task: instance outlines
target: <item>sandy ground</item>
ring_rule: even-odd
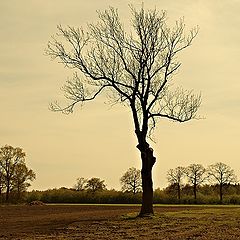
[[[176,206],[163,206],[155,207],[155,216],[147,219],[135,218],[140,207],[134,206],[107,206],[59,205],[47,205],[43,206],[0,206],[0,239],[55,239],[59,240],[66,239],[125,239],[146,239],[150,240],[159,239],[173,240],[200,239],[233,239],[231,240],[240,239],[240,207],[230,207]]]

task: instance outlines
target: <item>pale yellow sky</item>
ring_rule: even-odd
[[[96,11],[106,9],[109,5],[117,7],[127,28],[129,12],[128,4],[132,3],[139,7],[142,1],[112,0],[71,0],[67,1],[61,0],[42,1],[32,0],[10,0],[0,2],[0,107],[1,111],[0,138],[0,146],[7,144],[22,147],[27,154],[27,164],[37,173],[37,180],[32,184],[32,189],[45,189],[64,186],[70,187],[74,184],[77,177],[99,177],[105,180],[108,188],[120,189],[119,178],[130,166],[140,168],[141,164],[134,134],[131,116],[129,110],[121,106],[109,107],[106,103],[104,98],[100,98],[96,101],[85,105],[82,109],[77,107],[74,113],[68,116],[48,111],[48,105],[52,100],[62,100],[62,93],[59,89],[68,77],[72,74],[70,70],[44,56],[44,50],[50,37],[56,32],[56,25],[86,26],[87,23],[94,22],[97,16]],[[153,172],[154,182],[154,188],[167,186],[166,173],[168,169],[180,166],[186,166],[192,163],[200,163],[205,166],[221,161],[232,166],[240,179],[240,158],[239,149],[240,129],[239,125],[240,119],[240,31],[240,0],[183,0],[179,1],[159,0],[149,0],[144,2],[144,6],[149,8],[156,7],[160,10],[167,10],[170,24],[183,15],[188,28],[200,25],[200,32],[193,45],[180,56],[182,66],[175,82],[187,89],[193,89],[197,92],[201,91],[203,98],[203,103],[199,113],[207,118],[182,124],[161,120],[155,132],[156,144],[152,143],[157,159]]]

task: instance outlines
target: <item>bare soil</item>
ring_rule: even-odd
[[[212,240],[210,239],[233,240],[240,239],[240,207],[230,207],[178,206],[161,206],[155,207],[155,216],[148,218],[135,218],[140,208],[136,206],[78,205],[51,205],[35,206],[20,205],[16,206],[0,206],[0,239],[22,239],[26,240],[35,239],[55,239],[59,240],[66,239],[84,239],[88,240],[95,239],[99,240],[122,239],[152,240],[159,239],[174,240],[199,239],[203,239]]]

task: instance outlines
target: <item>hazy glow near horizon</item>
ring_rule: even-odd
[[[0,1],[0,107],[1,111],[0,146],[7,144],[17,147],[22,147],[27,154],[27,165],[37,173],[37,180],[33,182],[31,189],[44,189],[64,186],[69,187],[73,186],[77,177],[99,177],[105,180],[108,188],[120,189],[119,177],[131,166],[140,168],[141,164],[134,134],[130,111],[122,106],[111,107],[104,103],[103,97],[94,102],[87,104],[82,108],[78,106],[73,114],[67,116],[49,111],[48,106],[51,101],[63,99],[62,92],[58,90],[73,72],[45,56],[44,51],[51,36],[55,33],[57,24],[76,26],[86,26],[86,24],[97,20],[96,10],[104,10],[110,5],[119,9],[120,15],[128,25],[129,9],[128,4],[141,5],[138,0],[120,1],[108,0],[100,1],[96,0],[82,1],[77,0],[67,1],[59,0],[47,1]],[[173,22],[184,15],[186,25],[190,28],[199,24],[200,31],[192,46],[181,54],[182,67],[176,77],[175,84],[202,93],[203,103],[199,113],[204,116],[205,120],[195,120],[182,124],[161,120],[155,132],[156,143],[151,143],[158,161],[153,169],[154,188],[167,186],[166,173],[168,169],[180,166],[186,166],[192,163],[200,163],[205,166],[221,161],[231,166],[240,178],[239,148],[240,130],[239,124],[240,120],[240,66],[240,32],[236,29],[240,28],[240,1],[234,0],[193,1],[189,0],[178,1],[156,0],[143,1],[146,8],[154,8],[167,10],[169,21]]]

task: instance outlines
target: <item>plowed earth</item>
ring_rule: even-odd
[[[60,205],[28,206],[0,206],[0,239],[42,239],[54,239],[58,240],[67,239],[84,239],[89,240],[94,239],[99,240],[122,239],[153,240],[158,239],[175,240],[198,239],[205,239],[209,240],[216,239],[231,239],[233,240],[240,239],[240,207],[228,207],[180,206],[161,206],[155,207],[155,216],[150,218],[135,218],[139,210],[139,206],[76,205]]]

